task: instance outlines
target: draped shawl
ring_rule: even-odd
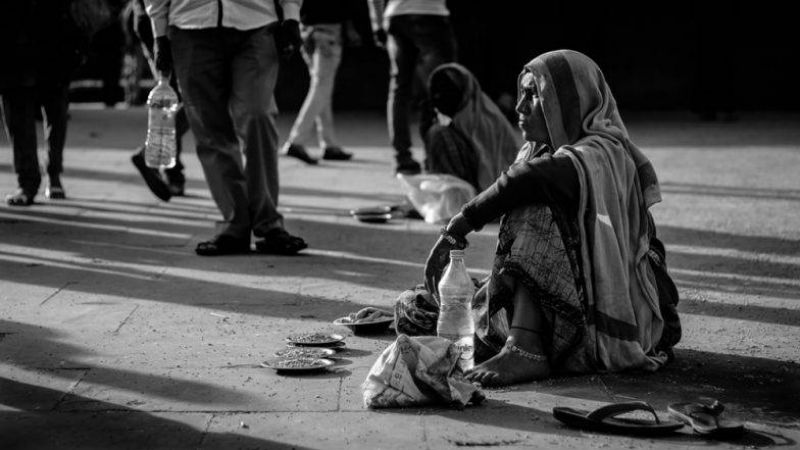
[[[581,257],[586,287],[587,335],[573,360],[611,371],[635,368],[654,370],[666,361],[666,356],[655,352],[663,327],[654,275],[646,258],[649,247],[649,225],[647,209],[661,199],[659,185],[651,163],[631,141],[618,111],[615,100],[598,66],[588,57],[575,51],[559,50],[541,55],[527,64],[521,78],[527,72],[532,73],[541,99],[548,132],[557,155],[565,155],[571,159],[578,173],[580,192],[578,216],[581,241]]]

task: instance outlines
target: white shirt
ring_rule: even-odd
[[[390,17],[402,15],[426,15],[449,16],[449,11],[446,6],[446,0],[370,0],[369,3],[373,29],[388,28],[388,22]]]
[[[166,35],[168,26],[172,25],[182,29],[202,29],[218,27],[227,27],[242,30],[248,30],[264,26],[277,21],[274,0],[145,0],[146,9],[152,23],[154,35],[158,37]],[[283,10],[285,19],[299,20],[299,10],[303,0],[279,0]]]

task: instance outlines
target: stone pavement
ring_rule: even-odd
[[[366,306],[389,307],[399,292],[420,281],[424,259],[439,227],[401,218],[379,226],[355,222],[346,213],[351,208],[401,201],[381,118],[370,114],[340,115],[340,134],[355,160],[310,167],[294,160],[281,160],[281,204],[289,230],[306,238],[311,248],[301,257],[247,256],[204,258],[193,255],[195,243],[212,235],[217,213],[204,182],[191,142],[187,142],[188,195],[163,204],[149,194],[128,159],[145,134],[144,110],[98,110],[75,105],[65,154],[67,201],[38,200],[37,206],[13,209],[0,205],[0,448],[450,448],[455,447],[554,448],[797,447],[800,436],[800,182],[800,129],[797,116],[745,116],[737,123],[698,123],[678,114],[638,115],[628,118],[632,136],[652,159],[661,180],[665,199],[653,210],[682,299],[680,306],[685,332],[674,364],[655,374],[631,373],[568,377],[488,391],[485,404],[460,411],[442,408],[371,411],[362,407],[360,385],[376,357],[393,336],[347,336],[347,349],[333,371],[317,375],[281,376],[257,365],[281,347],[287,333],[336,329],[331,320]],[[705,440],[686,431],[669,439],[641,439],[576,431],[561,426],[549,413],[554,405],[592,408],[608,402],[642,398],[664,413],[668,403],[714,396],[727,405],[730,417],[746,421],[749,432],[739,440],[725,443]],[[490,266],[496,225],[472,235],[466,261],[477,276]],[[8,142],[0,140],[0,192],[15,188]],[[280,119],[281,136],[287,136],[289,113]]]

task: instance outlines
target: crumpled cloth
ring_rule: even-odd
[[[435,336],[410,337],[402,333],[381,355],[375,362],[362,386],[364,405],[369,408],[387,408],[442,404],[462,408],[471,402],[477,404],[486,398],[484,394],[474,385],[464,378],[463,373],[458,365],[459,352],[449,340]]]

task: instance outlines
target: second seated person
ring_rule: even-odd
[[[468,182],[479,192],[489,187],[514,161],[522,144],[521,135],[512,126],[497,106],[482,90],[477,80],[469,70],[455,62],[438,66],[431,75],[428,84],[432,106],[440,122],[431,126],[425,134],[426,170],[431,173],[441,173],[456,176]]]
[[[275,1],[249,0],[146,0],[147,12],[151,19],[156,40],[156,69],[168,74],[174,65],[191,129],[197,141],[197,152],[211,193],[223,217],[223,222],[215,237],[196,246],[196,254],[206,256],[247,253],[251,251],[251,234],[260,239],[254,244],[258,253],[294,255],[308,246],[303,239],[285,231],[283,217],[277,210],[279,188],[278,171],[278,135],[271,111],[279,63],[279,51],[286,53],[300,47],[299,20],[300,0],[279,0],[285,19],[278,24]],[[281,32],[285,45],[278,50],[273,32]],[[246,165],[242,159],[242,151],[246,158]]]

